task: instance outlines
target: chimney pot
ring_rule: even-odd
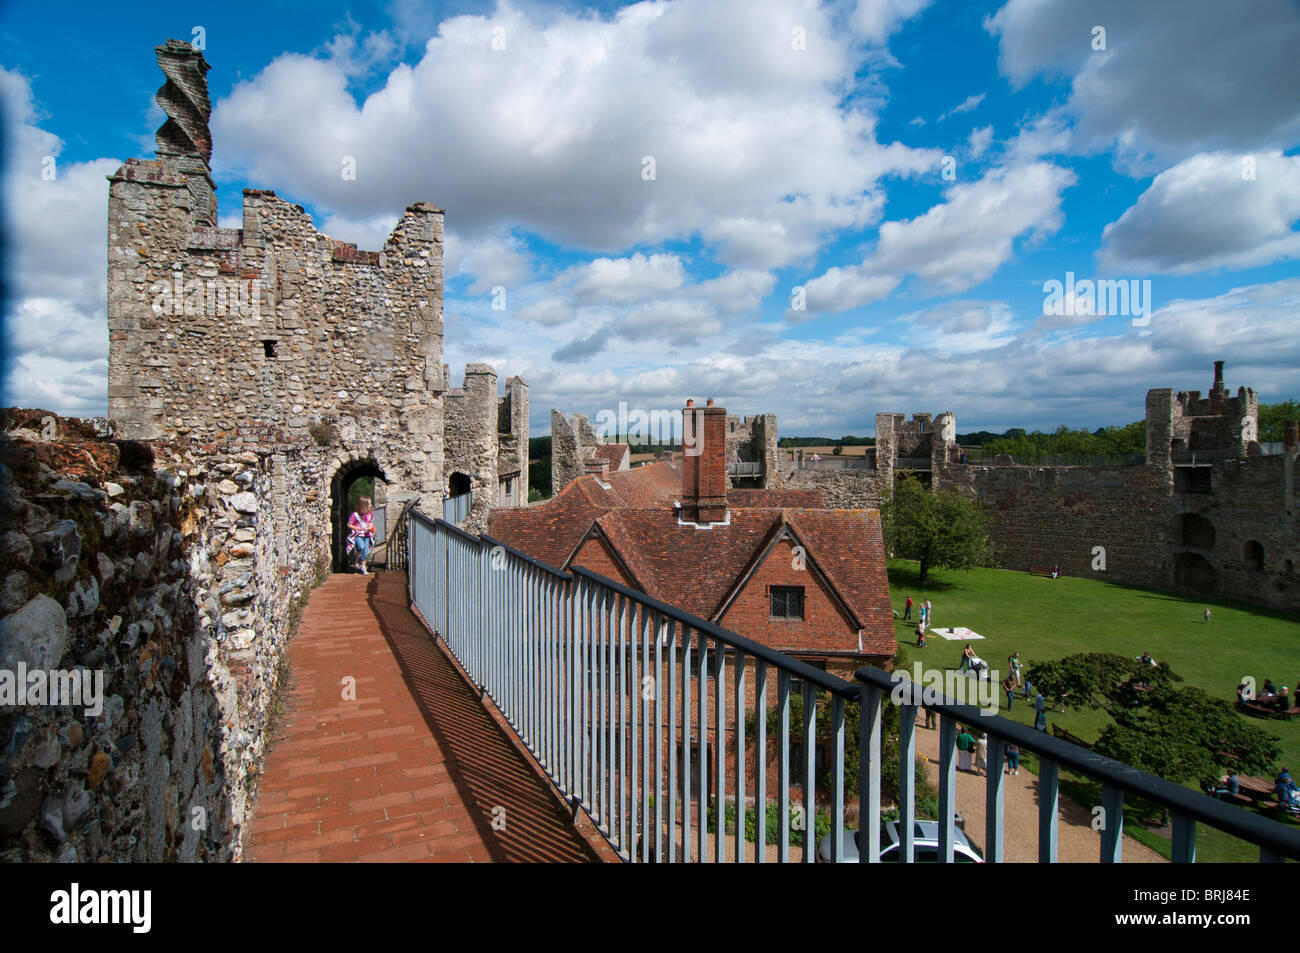
[[[713,398],[709,398],[706,402],[706,406],[710,407],[714,407],[715,402]]]
[[[693,399],[687,399],[686,404],[687,407],[694,407],[694,403]]]

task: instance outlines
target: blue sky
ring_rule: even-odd
[[[548,429],[550,408],[593,414],[614,407],[676,408],[687,398],[715,397],[733,413],[778,413],[783,434],[873,433],[876,412],[955,411],[959,430],[1119,424],[1140,418],[1147,388],[1208,389],[1211,361],[1226,359],[1229,387],[1253,386],[1265,402],[1300,396],[1300,69],[1300,6],[1290,0],[1243,0],[1227,19],[1219,2],[1030,2],[681,0],[638,4],[227,4],[177,13],[173,5],[50,6],[18,1],[0,13],[0,74],[7,148],[3,184],[8,236],[4,402],[87,415],[106,411],[104,288],[106,176],[128,157],[150,157],[161,112],[151,99],[162,81],[151,49],[168,37],[202,41],[208,63],[220,223],[238,228],[242,188],[269,188],[306,206],[324,232],[377,249],[405,204],[428,199],[447,210],[445,357],[456,380],[466,361],[485,361],[531,382],[534,433]],[[1085,300],[1045,314],[1045,284],[1072,275],[1150,288],[1143,313],[1103,315]],[[339,175],[345,157],[355,159],[356,179]]]

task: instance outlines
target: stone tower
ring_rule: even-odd
[[[108,247],[109,411],[124,438],[189,440],[211,445],[239,439],[321,452],[327,479],[363,465],[386,482],[389,503],[424,494],[439,499],[443,488],[442,346],[443,211],[424,201],[409,205],[379,252],[367,252],[318,232],[304,209],[266,190],[244,189],[242,229],[217,227],[216,196],[209,165],[212,149],[205,58],[185,41],[170,40],[155,51],[166,81],[155,98],[168,118],[157,132],[157,158],[129,160],[109,177]]]

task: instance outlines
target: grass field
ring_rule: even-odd
[[[1166,661],[1186,683],[1233,702],[1240,678],[1251,674],[1261,686],[1265,677],[1294,689],[1300,679],[1300,618],[1236,602],[1207,601],[1087,578],[1049,578],[1001,570],[931,571],[928,583],[921,585],[916,562],[890,559],[888,566],[893,604],[900,614],[909,594],[918,604],[929,597],[933,608],[931,627],[965,626],[986,637],[971,644],[995,671],[1005,675],[1007,655],[1018,650],[1026,669],[1035,662],[1081,652],[1110,652],[1134,657],[1148,650],[1158,661]],[[938,668],[958,665],[964,643],[930,635],[927,649],[915,648],[915,608],[912,623],[896,622],[897,635],[911,659]],[[1250,846],[1203,827],[1198,831],[1198,860],[1253,860],[1257,854]],[[1300,721],[1247,719],[1278,737],[1282,754],[1277,767],[1300,768]],[[1108,720],[1104,712],[1066,710],[1064,714],[1049,709],[1049,724],[1057,724],[1092,742]],[[1099,786],[1085,780],[1063,778],[1063,791],[1086,803],[1099,803]],[[1034,722],[1031,704],[1018,699],[1008,712],[1004,693],[1000,693],[1003,715],[1030,726]],[[1168,840],[1151,831],[1137,831],[1132,823],[1125,828],[1168,856]],[[1206,606],[1212,609],[1213,620],[1206,624],[1201,615]],[[1151,815],[1140,805],[1134,805],[1134,816]]]

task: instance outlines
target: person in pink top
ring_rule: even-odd
[[[366,564],[373,550],[375,531],[373,517],[373,503],[369,497],[363,496],[358,498],[356,510],[349,516],[348,524],[347,553],[350,564],[354,559],[361,574],[368,574]]]

